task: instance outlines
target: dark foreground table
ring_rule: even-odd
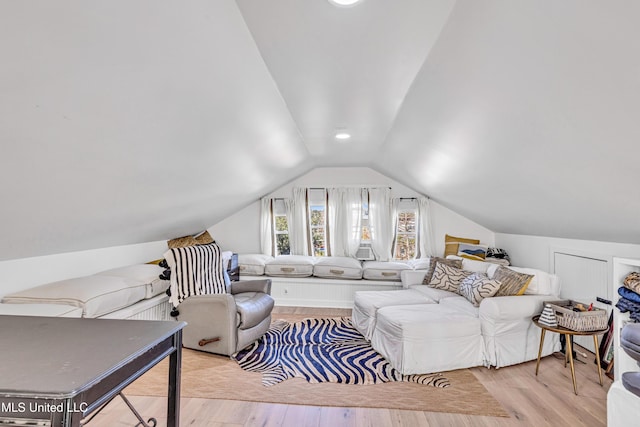
[[[0,316],[0,425],[3,419],[50,420],[52,426],[80,426],[80,420],[116,396],[128,385],[166,357],[170,356],[167,427],[177,427],[179,423],[181,348],[183,322],[167,321],[119,320],[15,316]]]

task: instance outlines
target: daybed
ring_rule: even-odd
[[[0,305],[0,314],[98,318],[154,320],[168,320],[171,307],[165,292],[169,286],[169,281],[158,278],[165,269],[153,264],[139,264],[103,271],[93,275],[52,282],[4,296]]]
[[[544,301],[555,299],[559,293],[560,286],[558,277],[539,270],[509,267],[511,271],[532,276],[523,295],[478,298],[476,307],[471,301],[474,297],[468,298],[457,293],[422,284],[427,270],[412,271],[408,270],[402,273],[403,290],[382,292],[373,291],[356,293],[353,313],[354,325],[392,365],[404,374],[429,373],[484,365],[498,368],[535,359],[538,351],[540,331],[531,321],[531,317],[542,311]],[[461,265],[467,278],[473,273],[486,274],[484,281],[494,283],[498,290],[501,284],[492,280],[501,266],[484,262],[461,259]],[[559,349],[559,341],[557,336],[545,341],[542,355],[547,355]]]
[[[240,280],[254,280],[260,277],[268,276],[272,281],[272,295],[278,306],[294,306],[352,308],[355,292],[371,290],[402,290],[401,275],[403,271],[419,268],[424,260],[406,261],[391,261],[387,262],[369,261],[362,262],[356,259],[347,257],[321,257],[286,255],[274,257],[260,254],[238,254],[238,262],[240,273]]]

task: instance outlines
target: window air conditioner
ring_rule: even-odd
[[[356,255],[356,259],[363,261],[371,260],[375,260],[375,257],[372,249],[370,245],[363,245],[358,248]]]

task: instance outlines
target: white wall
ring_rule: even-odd
[[[496,233],[495,238],[496,246],[505,249],[510,256],[513,265],[530,267],[552,272],[553,268],[552,261],[552,253],[556,250],[564,250],[604,259],[610,259],[614,257],[640,258],[640,245],[609,242],[557,238]]]
[[[392,197],[416,197],[421,194],[372,169],[363,167],[336,167],[334,168],[317,168],[268,194],[268,197],[291,197],[293,187],[361,186],[386,186],[391,187]],[[249,206],[209,228],[209,232],[224,250],[230,250],[240,253],[260,253],[259,233],[260,211],[260,202],[256,201]],[[495,239],[493,232],[475,223],[437,203],[432,202],[432,223],[437,252],[441,255],[444,251],[444,234],[481,239],[481,243],[493,246]]]
[[[100,271],[121,266],[139,263],[144,263],[161,258],[167,247],[166,241],[158,241],[141,244],[121,246],[83,251],[4,261],[0,261],[0,275],[2,279],[0,286],[0,296],[49,282],[94,274]]]

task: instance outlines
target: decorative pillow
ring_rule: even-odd
[[[313,275],[317,277],[329,278],[356,279],[362,279],[362,274],[363,270],[360,261],[349,257],[320,257],[313,267]]]
[[[625,278],[623,282],[624,287],[628,289],[637,293],[640,293],[640,273],[638,272],[630,272]]]
[[[193,295],[214,294],[226,294],[226,286],[224,276],[224,269],[220,249],[216,243],[205,245],[200,245],[177,248],[173,248],[164,253],[164,257],[172,271],[171,278],[171,294],[170,301],[176,307],[186,298]]]
[[[429,283],[428,286],[439,289],[457,293],[461,282],[466,277],[473,273],[439,262],[437,262],[435,268],[432,278]]]
[[[474,273],[464,278],[461,283],[460,282],[458,293],[463,296],[476,307],[478,307],[483,299],[494,296],[500,288],[501,284],[499,281],[490,279],[485,275],[480,273]]]
[[[168,241],[167,244],[170,249],[181,247],[183,247],[213,243],[215,242],[206,229],[204,232],[197,234],[193,236],[185,236],[178,238],[173,239]]]
[[[271,260],[266,262],[265,267],[265,274],[270,276],[281,277],[310,277],[313,273],[313,267],[315,263],[315,258],[311,256],[289,255],[280,255]]]
[[[489,258],[494,258],[501,259],[505,260],[510,263],[510,258],[507,252],[503,249],[499,248],[489,247],[487,250],[486,257]]]
[[[457,255],[464,258],[483,261],[486,256],[487,246],[483,245],[475,245],[464,243],[460,243],[458,247],[458,251]]]
[[[459,269],[462,268],[462,259],[446,259],[438,257],[431,257],[429,263],[428,270],[422,284],[429,285],[433,275],[436,267],[436,263],[440,263],[454,267]]]
[[[476,239],[463,238],[451,236],[447,234],[445,237],[445,250],[444,257],[451,255],[456,255],[459,250],[459,243],[465,243],[478,245],[480,242],[480,240]]]
[[[533,275],[520,273],[505,267],[499,266],[493,276],[493,279],[499,281],[501,284],[500,288],[495,296],[506,296],[523,295],[534,276]]]
[[[264,275],[265,271],[265,263],[274,259],[275,258],[269,255],[259,254],[238,254],[238,263],[241,275],[254,275],[259,276]]]
[[[401,281],[401,272],[404,270],[412,270],[412,267],[408,263],[391,261],[367,261],[363,263],[363,278],[369,280],[394,281]]]

